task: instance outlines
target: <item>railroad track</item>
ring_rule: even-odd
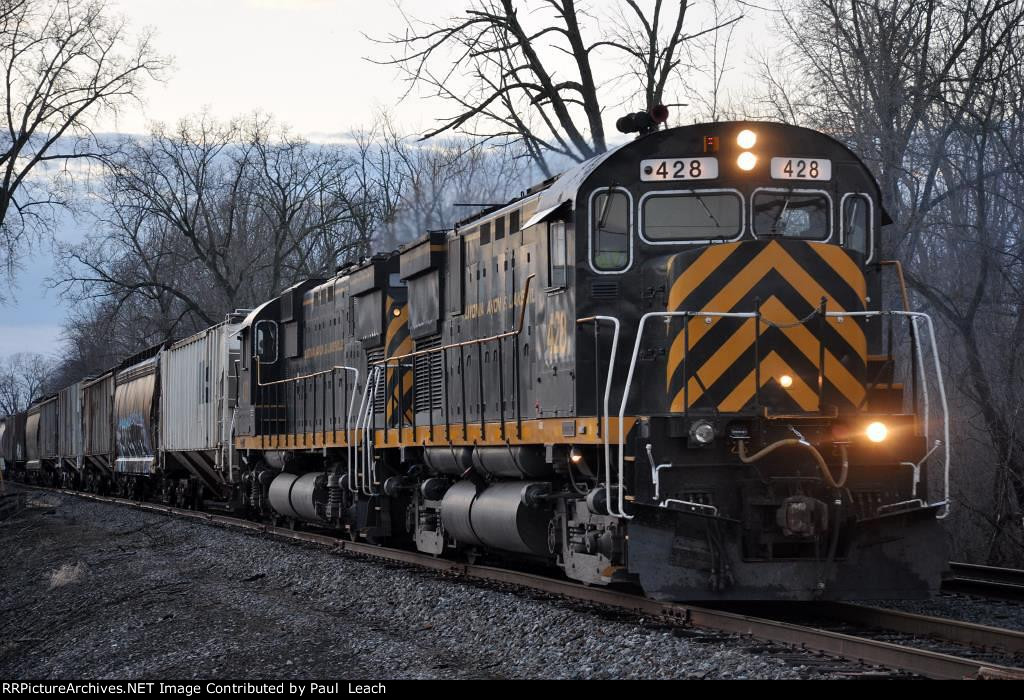
[[[943,581],[943,589],[951,592],[972,594],[1012,600],[1024,600],[1024,570],[1003,568],[958,562],[950,562],[950,569],[953,575]]]
[[[1024,680],[1024,667],[990,662],[984,658],[951,654],[922,646],[899,643],[802,624],[796,624],[776,616],[768,617],[687,604],[657,601],[636,594],[578,584],[541,575],[444,559],[416,552],[351,541],[326,534],[288,529],[221,514],[189,510],[76,491],[28,486],[32,488],[184,518],[215,525],[325,546],[336,552],[356,554],[393,562],[402,563],[453,575],[524,588],[577,601],[622,610],[675,625],[694,626],[774,642],[866,664],[903,671],[935,679],[992,678]],[[918,638],[940,639],[972,650],[990,650],[1024,664],[1024,633],[1020,632],[866,606],[841,603],[816,603],[805,606],[802,612],[863,627],[889,630]]]

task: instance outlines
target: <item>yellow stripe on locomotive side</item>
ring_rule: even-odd
[[[603,421],[593,417],[569,419],[532,419],[523,421],[521,435],[517,433],[517,421],[505,421],[505,436],[502,438],[502,424],[498,422],[487,422],[482,430],[480,422],[457,423],[446,426],[441,424],[412,427],[376,429],[374,443],[375,448],[450,446],[487,446],[561,444],[603,445],[603,437],[599,435],[599,427],[603,430]],[[235,438],[235,449],[294,449],[343,448],[348,446],[346,430],[340,429],[308,433],[253,436],[240,436]],[[608,419],[608,442],[618,445],[618,417]],[[623,421],[624,435],[628,435],[636,421],[636,417],[628,416]],[[564,429],[567,421],[573,422],[575,435],[566,437]],[[356,435],[353,444],[360,444],[363,431],[355,431]]]

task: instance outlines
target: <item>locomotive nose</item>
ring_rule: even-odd
[[[855,317],[827,317],[826,312],[863,311],[867,287],[861,270],[841,247],[799,240],[774,239],[728,243],[674,255],[669,259],[667,311],[687,313],[670,321],[672,340],[666,364],[666,387],[672,412],[703,408],[731,414],[763,408],[771,412],[800,413],[819,412],[827,406],[853,410],[863,402],[867,343],[862,321]]]

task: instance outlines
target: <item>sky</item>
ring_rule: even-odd
[[[221,120],[258,111],[270,113],[310,140],[328,140],[349,130],[370,125],[380,110],[386,109],[407,132],[422,132],[447,111],[445,105],[415,94],[400,102],[406,88],[394,67],[377,65],[364,59],[368,56],[387,58],[388,50],[367,37],[383,38],[389,31],[402,31],[403,11],[422,20],[459,14],[467,5],[466,0],[406,0],[400,4],[379,0],[107,0],[137,30],[153,28],[157,50],[174,59],[167,81],[147,87],[142,105],[129,105],[116,116],[102,119],[97,125],[99,131],[144,134],[153,122],[173,123],[182,117],[204,111]],[[18,278],[17,303],[0,306],[0,356],[22,351],[59,353],[60,327],[67,308],[54,290],[47,288],[46,279],[53,274],[54,260],[46,247],[32,253]],[[762,36],[763,18],[747,17],[734,38],[732,62],[742,61],[745,48]],[[65,217],[54,234],[64,241],[78,241],[89,227],[88,220]],[[593,4],[613,3],[618,0],[594,0]]]

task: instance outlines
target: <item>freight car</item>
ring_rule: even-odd
[[[27,415],[24,411],[17,414],[0,417],[0,467],[5,478],[24,478],[24,467],[26,459],[25,431]]]
[[[113,482],[129,492],[197,506],[220,507],[443,555],[538,561],[588,584],[638,583],[653,598],[691,600],[919,597],[937,592],[946,560],[940,521],[948,513],[948,415],[931,319],[886,301],[882,274],[899,266],[885,259],[881,228],[889,222],[877,184],[856,154],[825,134],[781,124],[730,122],[660,129],[661,111],[622,118],[619,127],[640,136],[531,189],[507,204],[478,212],[449,231],[433,232],[393,253],[376,255],[331,277],[303,282],[218,328],[213,356],[183,341],[115,372]]]

